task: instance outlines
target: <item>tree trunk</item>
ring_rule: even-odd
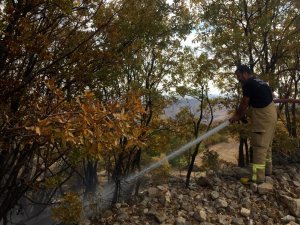
[[[85,193],[93,193],[97,190],[96,189],[98,183],[97,170],[97,165],[98,163],[99,162],[88,159],[87,158],[87,163],[85,167]]]
[[[190,181],[190,177],[192,172],[195,160],[196,157],[198,153],[200,144],[202,143],[200,141],[200,143],[196,145],[195,150],[192,155],[190,164],[189,165],[189,166],[186,178],[186,186],[188,189]]]

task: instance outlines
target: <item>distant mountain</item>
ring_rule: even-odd
[[[180,112],[180,110],[184,107],[188,107],[195,116],[199,116],[200,115],[199,108],[200,103],[198,100],[191,98],[181,98],[175,103],[174,103],[166,108],[165,111],[165,115],[163,115],[167,118],[175,118],[176,114]],[[220,121],[224,120],[229,117],[228,113],[228,109],[226,109],[223,105],[219,104],[213,108],[213,112],[214,122]],[[210,120],[210,118],[207,118],[207,120]]]

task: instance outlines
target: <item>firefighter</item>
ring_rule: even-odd
[[[229,120],[232,123],[240,120],[247,111],[247,115],[249,115],[251,122],[251,131],[250,142],[253,152],[253,161],[251,165],[251,181],[255,183],[261,183],[265,182],[265,175],[272,175],[272,143],[276,126],[277,116],[276,106],[273,101],[273,97],[271,89],[268,84],[264,81],[255,77],[249,67],[245,65],[239,65],[235,72],[237,79],[242,84],[243,96],[240,102],[237,110]]]

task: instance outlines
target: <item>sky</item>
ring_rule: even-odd
[[[193,41],[196,37],[196,31],[194,31],[188,35],[186,39],[182,43],[183,46],[188,46],[192,48],[196,48],[200,45],[197,43],[193,43]],[[212,95],[219,95],[217,96],[221,95],[221,92],[211,80],[209,83],[209,90],[210,88],[209,94]],[[199,49],[198,51],[200,51]]]

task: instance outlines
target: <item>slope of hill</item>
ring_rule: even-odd
[[[173,104],[169,106],[165,109],[165,115],[163,115],[167,118],[173,118],[175,117],[177,113],[179,113],[182,108],[187,107],[188,107],[195,116],[199,116],[200,115],[199,108],[199,104],[200,104],[198,100],[190,98],[182,98],[178,100],[178,102]],[[228,119],[228,109],[226,109],[223,105],[219,104],[213,107],[213,112],[214,122],[225,120],[227,117]],[[210,114],[209,116],[206,120],[206,121],[210,119]]]
[[[196,224],[207,225],[214,225],[218,224],[225,225],[257,225],[262,224],[271,225],[275,224],[278,225],[282,224],[297,225],[300,221],[300,164],[294,164],[294,165],[275,167],[273,176],[267,178],[268,183],[257,185],[244,185],[239,182],[239,176],[242,173],[234,167],[228,167],[216,172],[211,171],[201,176],[196,177],[191,185],[188,189],[184,187],[184,180],[180,177],[171,177],[164,179],[164,182],[159,185],[152,183],[151,179],[142,181],[146,187],[138,197],[133,198],[128,202],[117,203],[110,209],[103,212],[100,218],[91,223],[94,225],[103,224],[127,225],[136,224],[154,225],[157,224],[172,225],[192,225]]]

